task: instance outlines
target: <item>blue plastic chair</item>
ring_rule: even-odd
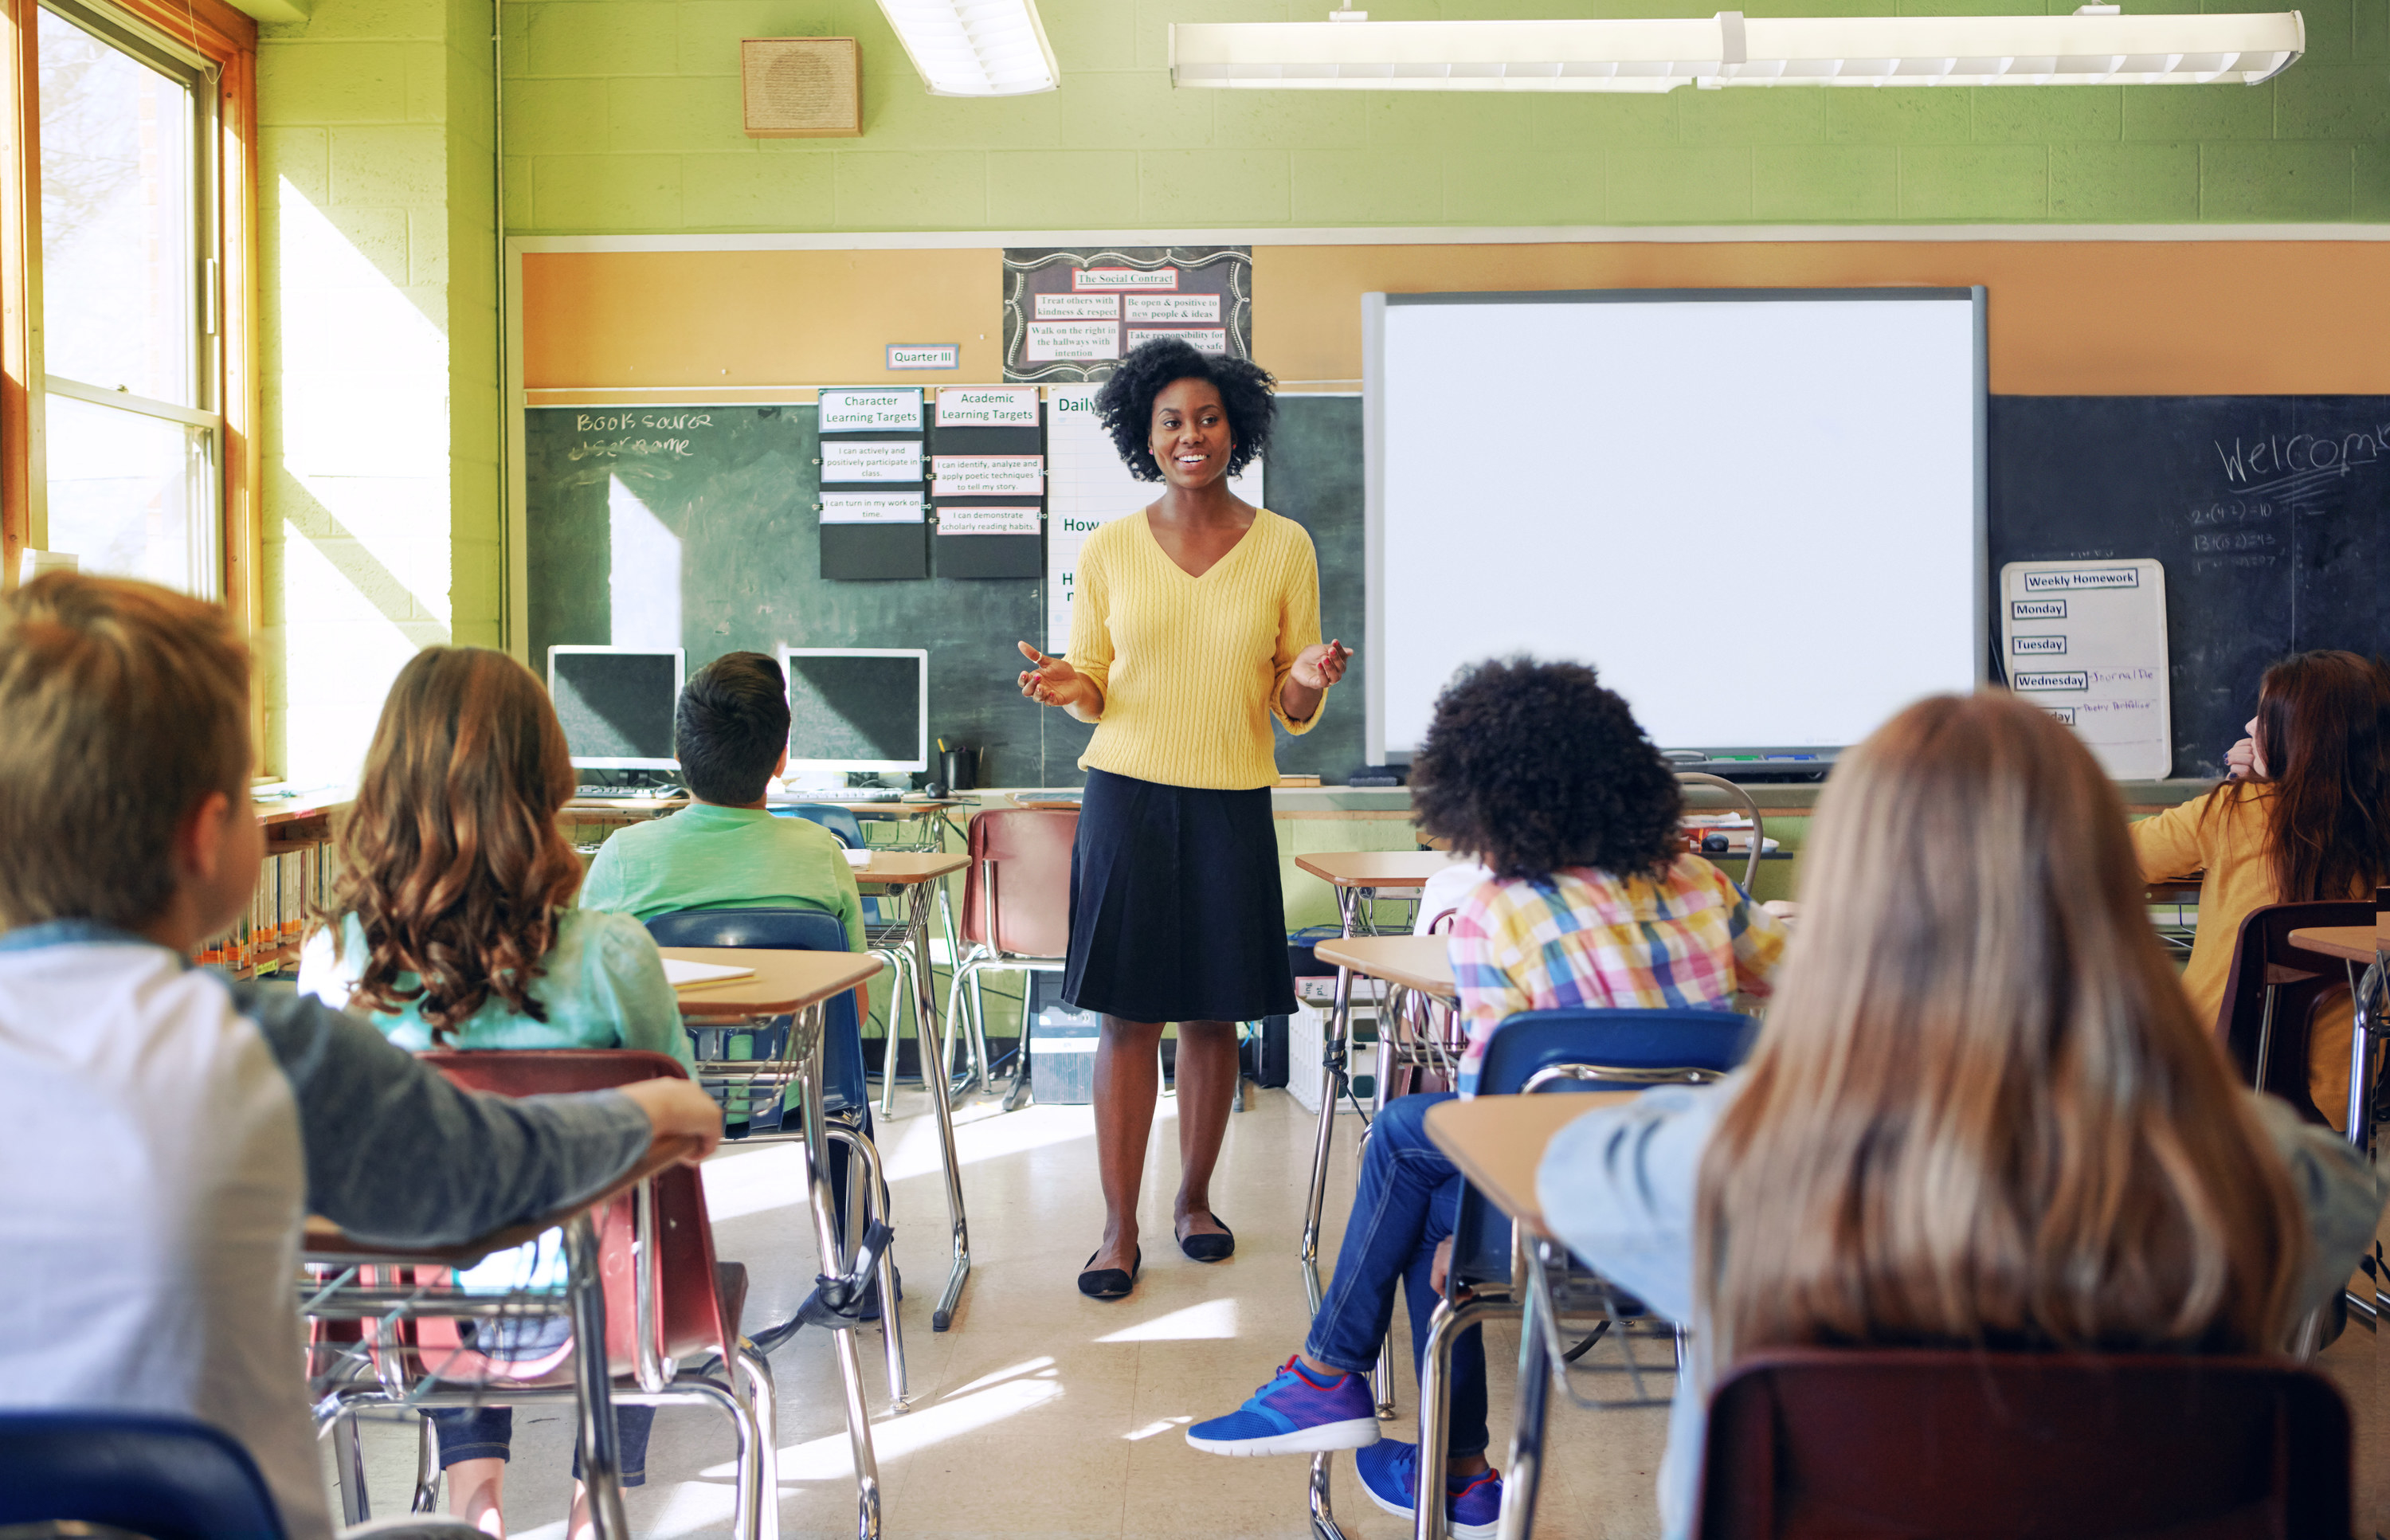
[[[860,820],[850,808],[832,804],[800,803],[770,809],[774,816],[801,818],[825,828],[850,849],[864,848],[867,842]]]
[[[1716,1080],[1743,1061],[1755,1036],[1757,1022],[1738,1013],[1716,1009],[1576,1008],[1518,1013],[1505,1020],[1489,1038],[1480,1074],[1479,1094],[1518,1094],[1530,1091],[1609,1091]],[[1445,1299],[1432,1318],[1420,1393],[1420,1490],[1439,1494],[1432,1506],[1435,1534],[1441,1534],[1452,1349],[1461,1333],[1487,1319],[1523,1317],[1525,1301],[1514,1290],[1512,1223],[1471,1187],[1463,1187]],[[1548,1375],[1524,1369],[1514,1446],[1518,1453],[1504,1501],[1525,1503],[1530,1523],[1544,1431]],[[1541,1368],[1540,1343],[1531,1346]]]
[[[0,1526],[74,1521],[119,1529],[160,1540],[282,1540],[285,1531],[263,1476],[248,1453],[225,1434],[195,1420],[157,1415],[94,1412],[0,1411]]]

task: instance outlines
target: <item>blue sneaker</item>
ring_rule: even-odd
[[[1189,1426],[1186,1441],[1198,1451],[1239,1457],[1309,1453],[1366,1447],[1380,1439],[1374,1396],[1367,1374],[1345,1372],[1321,1382],[1297,1357],[1291,1358],[1269,1383],[1262,1387],[1234,1413]]]
[[[1388,1439],[1356,1453],[1355,1463],[1366,1493],[1377,1507],[1406,1521],[1413,1521],[1419,1471],[1417,1444]],[[1502,1488],[1499,1473],[1492,1469],[1471,1476],[1447,1476],[1446,1515],[1449,1533],[1458,1540],[1492,1540],[1497,1534]]]

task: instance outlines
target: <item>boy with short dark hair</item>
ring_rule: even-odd
[[[188,954],[247,910],[264,842],[249,800],[249,659],[222,610],[147,584],[57,573],[0,599],[0,1230],[10,1245],[10,1297],[0,1315],[0,1405],[173,1414],[204,1419],[242,1444],[258,1462],[292,1540],[322,1540],[332,1529],[314,1448],[296,1292],[301,1221],[318,1212],[361,1238],[404,1245],[456,1242],[561,1208],[603,1189],[661,1137],[694,1136],[706,1150],[720,1137],[719,1110],[690,1082],[665,1079],[586,1096],[513,1100],[462,1093],[364,1024],[283,988],[232,982],[191,967]]]
[[[765,807],[768,782],[785,769],[790,717],[785,677],[777,661],[756,652],[733,652],[717,659],[689,677],[675,710],[675,748],[695,802],[673,815],[623,829],[599,847],[579,895],[580,907],[631,915],[644,921],[662,914],[692,909],[807,907],[836,915],[846,928],[850,949],[864,950],[862,907],[856,878],[837,838],[807,819],[776,816]]]

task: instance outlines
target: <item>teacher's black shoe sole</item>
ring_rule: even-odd
[[[1218,1234],[1191,1234],[1178,1239],[1183,1253],[1195,1262],[1209,1264],[1226,1260],[1235,1251],[1235,1237],[1224,1221],[1220,1221],[1215,1214],[1213,1219],[1221,1227]]]
[[[1108,1300],[1126,1297],[1131,1291],[1137,1277],[1141,1270],[1141,1244],[1137,1250],[1131,1269],[1125,1271],[1115,1268],[1083,1270],[1078,1276],[1078,1288],[1083,1294],[1091,1298]],[[1090,1253],[1089,1264],[1093,1263],[1098,1253]]]

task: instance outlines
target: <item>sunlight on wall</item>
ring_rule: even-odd
[[[279,347],[278,431],[268,438],[271,542],[279,546],[284,773],[302,781],[346,781],[360,764],[391,677],[418,648],[450,639],[448,345],[440,327],[288,178],[277,178],[275,297]]]
[[[616,476],[609,483],[611,646],[671,650],[681,646],[681,545],[679,538]]]

